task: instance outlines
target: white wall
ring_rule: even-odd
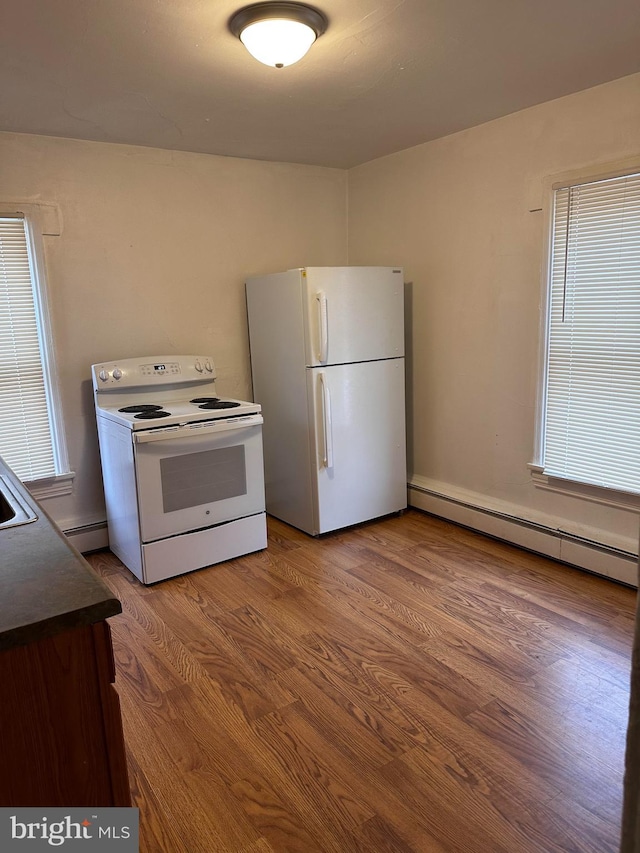
[[[64,419],[71,465],[76,474],[72,495],[45,502],[48,510],[65,530],[105,519],[89,370],[91,363],[137,355],[206,352],[215,356],[221,394],[245,398],[251,393],[244,288],[245,276],[303,265],[346,264],[346,173],[338,170],[7,133],[0,134],[0,202],[32,200],[57,204],[62,222],[62,235],[44,238]]]
[[[45,504],[65,530],[105,519],[89,375],[90,363],[134,355],[200,350],[214,353],[222,394],[246,397],[250,390],[243,280],[247,275],[301,265],[364,264],[404,265],[411,300],[410,389],[409,401],[411,477],[419,487],[628,550],[637,547],[637,514],[534,487],[527,466],[533,457],[543,225],[542,213],[529,211],[540,202],[542,182],[547,176],[640,154],[640,75],[633,75],[346,171],[6,133],[0,133],[0,202],[37,200],[58,205],[63,233],[45,242],[65,422],[72,468],[77,472],[72,495]]]
[[[410,455],[414,482],[421,487],[468,503],[540,523],[627,550],[637,549],[637,513],[535,488],[526,464],[533,460],[543,233],[543,214],[529,209],[540,205],[544,177],[640,154],[640,74],[570,96],[356,167],[349,172],[349,263],[404,265],[411,303],[410,418]]]

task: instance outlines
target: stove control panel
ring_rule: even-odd
[[[179,376],[181,373],[180,363],[176,362],[161,362],[159,363],[154,363],[142,364],[139,366],[140,374],[144,377],[154,377],[163,378],[167,376]]]
[[[161,385],[194,381],[202,381],[204,376],[212,380],[215,376],[215,368],[211,356],[160,356],[156,357],[125,359],[115,362],[92,365],[92,376],[93,386],[96,391],[115,389],[119,387],[147,387],[151,385]]]

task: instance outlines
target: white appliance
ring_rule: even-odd
[[[254,398],[260,399],[265,417],[264,439],[267,512],[308,533],[316,535],[405,509],[407,502],[404,345],[404,282],[401,268],[371,267],[310,267],[248,279],[246,286]]]
[[[215,386],[215,366],[210,356],[170,356],[138,357],[91,366],[107,514],[110,548],[141,582],[149,584],[267,547],[264,485],[261,405],[217,396]]]

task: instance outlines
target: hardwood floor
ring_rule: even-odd
[[[502,544],[413,510],[402,515],[315,540],[271,518],[268,550],[150,587],[141,586],[109,551],[89,555],[89,561],[122,600],[124,613],[111,620],[134,803],[140,807],[142,853],[330,853],[542,853],[612,853],[617,850],[635,591]]]

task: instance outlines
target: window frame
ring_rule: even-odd
[[[533,191],[534,195],[530,202],[530,212],[543,212],[543,229],[541,275],[541,293],[539,317],[539,339],[533,459],[528,465],[533,483],[536,487],[612,507],[637,512],[640,508],[640,495],[608,487],[592,485],[578,481],[550,475],[544,472],[545,431],[545,417],[547,404],[549,337],[549,316],[551,308],[552,259],[555,204],[555,191],[568,186],[593,182],[640,172],[640,156],[559,173],[545,177]]]
[[[50,427],[50,431],[56,474],[51,476],[25,481],[31,493],[38,499],[55,497],[71,493],[75,474],[70,470],[58,377],[57,364],[51,317],[49,292],[43,236],[59,236],[61,232],[59,225],[60,218],[57,206],[48,204],[9,202],[0,201],[0,216],[20,218],[24,220],[35,309]]]

